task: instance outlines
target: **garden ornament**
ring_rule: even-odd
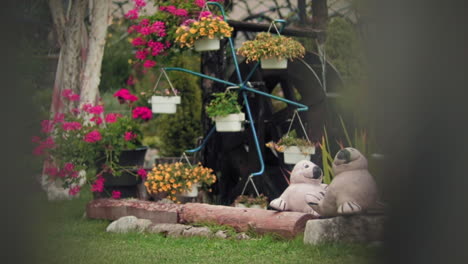
[[[331,216],[355,214],[363,212],[372,207],[377,203],[378,197],[378,193],[376,184],[368,169],[367,159],[356,149],[348,147],[339,151],[335,157],[332,165],[333,171],[335,176],[327,189],[324,196],[313,194],[306,194],[305,199],[310,206],[322,216]]]
[[[323,196],[327,185],[321,183],[323,175],[322,169],[312,162],[307,160],[302,160],[295,165],[291,174],[290,180],[290,184],[282,194],[280,197],[271,201],[270,205],[273,209],[281,211],[291,211],[309,213],[316,215],[318,214],[306,203],[305,198],[306,194],[314,195],[315,194]]]

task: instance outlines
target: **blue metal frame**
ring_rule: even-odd
[[[248,82],[258,67],[260,62],[257,62],[253,69],[247,76],[245,80],[243,80],[241,74],[232,38],[228,38],[231,51],[239,84],[237,84],[199,73],[182,68],[173,67],[163,68],[167,71],[179,71],[184,72],[227,85],[240,87],[239,91],[243,98],[248,118],[255,143],[256,148],[260,163],[260,170],[251,174],[249,178],[251,181],[251,177],[262,175],[264,172],[265,166],[253,119],[247,96],[247,92],[251,92],[290,104],[298,107],[297,111],[307,111],[308,107],[305,105],[260,91],[259,91],[247,86]],[[206,144],[209,139],[215,132],[215,126],[213,126],[205,138],[201,145],[194,149],[186,150],[187,153],[192,153],[200,151]],[[207,2],[207,5],[216,5],[220,10],[226,22],[226,17],[224,9],[222,5],[216,2]],[[278,19],[273,22],[281,23],[281,28],[279,29],[280,33],[284,28],[286,21],[282,19]]]

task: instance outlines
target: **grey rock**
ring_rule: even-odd
[[[192,227],[182,231],[182,235],[186,237],[197,236],[207,237],[211,237],[213,235],[211,231],[208,227]]]
[[[138,220],[139,219],[134,216],[124,216],[126,217],[122,217],[117,220],[112,222],[106,229],[107,232],[121,233],[125,233],[130,232],[137,230],[138,226],[137,224]]]
[[[325,242],[360,242],[367,243],[377,241],[382,241],[383,239],[385,216],[379,215],[353,215],[351,216],[340,216],[327,219],[319,219],[309,220],[306,225],[304,236],[304,244],[313,244],[313,245]]]
[[[137,227],[136,230],[139,232],[143,232],[147,230],[150,226],[151,224],[152,226],[152,221],[147,219],[138,219],[136,223]]]
[[[241,240],[248,240],[250,239],[250,235],[249,237],[248,235],[244,233],[241,233],[237,235],[236,238],[236,239]]]
[[[147,231],[151,233],[160,233],[166,236],[178,237],[181,236],[183,231],[190,228],[191,227],[187,225],[177,224],[156,224],[149,227]]]
[[[225,239],[227,239],[229,237],[226,231],[224,231],[220,230],[216,232],[214,236],[218,238]]]

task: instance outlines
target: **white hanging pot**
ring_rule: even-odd
[[[150,102],[152,106],[152,112],[155,113],[176,113],[177,108],[177,104],[180,104],[181,100],[181,96],[152,96]]]
[[[268,209],[264,206],[262,206],[258,204],[254,204],[250,206],[250,208],[263,209]]]
[[[196,40],[194,43],[194,49],[197,51],[210,51],[219,50],[220,48],[220,39],[217,37],[211,39],[207,37]]]
[[[300,148],[296,146],[290,146],[285,148],[284,155],[284,162],[287,164],[295,164],[302,160],[310,160],[311,155],[316,153],[315,152],[315,146],[308,147],[304,147]]]
[[[240,208],[247,208],[247,206],[242,203],[235,203],[235,207]]]
[[[215,117],[213,118],[216,124],[216,130],[219,132],[237,132],[242,130],[242,124],[245,119],[245,114],[243,113],[237,113],[235,114],[230,114],[226,116],[220,117]]]
[[[261,59],[261,68],[264,69],[286,69],[287,67],[287,59],[280,59],[273,57],[275,58]]]
[[[188,190],[181,193],[181,196],[186,197],[197,197],[198,195],[198,185],[196,184],[192,184],[190,189],[188,189]]]

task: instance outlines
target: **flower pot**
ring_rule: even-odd
[[[197,197],[198,195],[198,186],[197,184],[193,184],[190,189],[181,193],[180,196],[185,197]]]
[[[270,58],[268,59],[261,59],[261,68],[264,69],[286,69],[287,67],[287,59]]]
[[[150,102],[152,105],[152,112],[155,113],[176,113],[177,108],[177,104],[180,104],[181,100],[181,96],[152,96]]]
[[[266,209],[266,207],[264,206],[262,206],[258,204],[254,204],[249,207],[251,208],[262,209]]]
[[[194,49],[197,51],[208,51],[219,50],[220,48],[220,39],[216,37],[212,39],[205,37],[207,38],[202,38],[195,41],[194,45]]]
[[[315,148],[314,146],[310,147],[304,147],[300,148],[296,146],[290,146],[285,148],[284,155],[284,162],[287,164],[295,164],[300,161],[303,160],[310,160],[310,158],[311,154],[315,154]]]
[[[226,116],[220,117],[215,117],[214,120],[216,124],[216,130],[219,132],[237,132],[242,130],[242,124],[245,119],[245,114],[243,113],[238,113],[236,114],[230,114]]]
[[[104,190],[102,193],[96,192],[93,193],[94,198],[106,198],[111,197],[112,190],[116,190],[121,192],[121,198],[138,197],[138,184],[141,183],[141,178],[134,175],[128,172],[123,171],[120,176],[115,176],[110,173],[103,173],[102,176],[104,179]],[[147,147],[141,147],[136,149],[130,150],[126,150],[122,151],[119,157],[119,166],[128,167],[134,167],[143,166],[147,149]],[[97,167],[101,168],[103,162],[101,161],[97,163]],[[136,170],[132,172],[136,175]]]
[[[245,204],[241,203],[236,203],[235,202],[234,207],[241,208],[247,208],[247,206]]]

